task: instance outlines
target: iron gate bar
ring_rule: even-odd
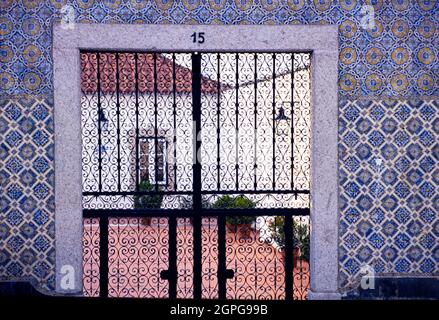
[[[193,164],[193,216],[193,248],[194,252],[193,279],[194,287],[193,289],[194,299],[201,299],[202,295],[202,228],[201,219],[202,201],[201,192],[202,188],[201,165],[201,136],[200,138],[201,130],[201,55],[197,53],[192,53],[192,93],[193,119],[195,126],[195,144]]]
[[[294,68],[294,53],[292,53],[291,56],[292,63],[293,67],[291,69],[291,145],[292,143],[291,152],[291,178],[292,176],[291,183],[291,189],[294,190],[294,148],[295,144],[294,131],[294,88],[295,90],[294,83],[294,77],[295,73]],[[297,196],[296,194],[296,198],[297,200]]]
[[[272,55],[272,61],[273,65],[272,66],[273,70],[272,77],[272,92],[273,96],[272,107],[272,137],[273,135],[272,142],[272,166],[273,174],[272,189],[275,190],[276,188],[276,178],[275,180],[276,174],[275,176],[276,170],[276,117],[276,98],[275,100],[276,90],[275,82],[276,76],[275,70],[276,60],[276,56],[274,52]]]
[[[158,133],[158,96],[157,71],[157,53],[155,52],[153,53],[154,73],[154,139],[154,150],[155,148],[154,154],[155,158],[154,163],[154,171],[155,189],[156,193],[159,190],[158,185],[158,139],[157,141]]]
[[[117,139],[116,137],[117,149],[117,190],[120,191],[121,189],[121,165],[120,144],[120,83],[119,76],[120,78],[119,71],[119,53],[116,53],[116,114],[117,126],[116,131]]]
[[[276,191],[268,190],[239,190],[238,192],[235,190],[221,190],[209,191],[204,190],[200,191],[202,195],[213,195],[218,194],[222,195],[229,194],[238,194],[242,195],[249,194],[265,194],[270,195],[283,194],[287,194],[296,195],[303,194],[305,195],[310,194],[310,190],[274,190]],[[164,195],[192,195],[194,191],[170,191],[158,190],[157,192],[153,191],[129,191],[115,192],[111,191],[93,192],[83,192],[83,196],[119,196],[142,195],[157,195],[155,194]]]
[[[218,147],[220,144],[220,132],[221,134],[220,127],[220,118],[221,98],[221,94],[220,87],[221,89],[220,80],[220,53],[217,53],[217,106],[217,160],[217,189],[220,190],[221,183],[220,174],[220,148]]]
[[[239,55],[237,52],[235,55],[235,79],[236,83],[235,94],[235,123],[236,137],[236,141],[239,141],[239,128],[238,124],[239,120]],[[235,157],[236,161],[235,168],[235,186],[236,190],[239,190],[239,143],[236,143],[235,150]],[[218,147],[219,149],[219,144]]]
[[[173,216],[168,219],[169,223],[169,264],[168,269],[169,291],[169,298],[174,299],[177,297],[177,279],[178,275],[177,270],[177,217]]]
[[[116,49],[81,49],[80,53],[94,54],[101,53],[111,53],[130,54],[141,53],[151,54],[155,53],[164,54],[192,54],[196,52],[200,54],[227,54],[234,53],[243,54],[247,53],[270,54],[276,53],[279,54],[285,53],[298,54],[307,54],[311,55],[313,53],[312,50],[302,50],[298,51],[292,50],[284,51],[286,50],[239,50],[239,49],[231,51],[229,50],[205,50],[201,48],[196,51],[192,50],[159,50],[161,51],[142,49],[132,49],[134,50],[126,49],[122,50]]]
[[[138,76],[139,78],[138,67],[138,54],[137,51],[134,55],[135,69],[135,77],[134,75],[135,83],[135,135],[136,133],[135,142],[135,151],[136,155],[135,160],[135,164],[136,168],[135,169],[136,191],[139,191],[139,187],[140,183],[139,179],[140,174],[139,153],[139,81]]]
[[[100,230],[99,237],[99,246],[100,252],[99,256],[100,266],[99,278],[100,290],[99,288],[100,297],[104,297],[104,298],[108,297],[109,259],[109,247],[108,240],[109,234],[108,230],[109,226],[109,218],[111,218],[107,216],[103,216],[99,218],[99,224]]]
[[[258,94],[257,87],[257,53],[255,53],[254,56],[254,89],[255,93],[254,98],[254,129],[255,127],[254,134],[254,141],[256,142],[257,140],[257,128],[258,130],[257,123],[257,92]],[[258,190],[257,189],[257,142],[256,144],[255,142],[254,151],[254,191]]]
[[[176,146],[177,140],[177,136],[176,131],[177,125],[176,118],[177,114],[176,107],[177,109],[176,98],[176,93],[177,89],[176,84],[176,60],[175,53],[173,53],[172,56],[172,60],[173,88],[173,126],[174,130],[173,139],[174,146],[175,146]],[[177,164],[175,160],[174,163],[173,167],[174,173],[174,190],[177,190]],[[174,159],[177,159],[177,149],[178,148],[174,147],[173,150]]]
[[[291,215],[288,214],[284,216],[284,223],[285,245],[285,271],[285,299],[288,300],[293,299],[294,295],[293,288],[293,284],[294,280],[293,275],[294,264],[293,259],[293,228],[293,219]]]
[[[97,105],[98,109],[98,118],[97,116],[98,122],[98,190],[102,192],[102,156],[101,151],[102,147],[101,124],[102,110],[100,92],[101,94],[100,73],[100,55],[101,54],[97,53],[97,89],[98,101]]]
[[[218,282],[218,295],[219,299],[226,299],[226,259],[226,236],[225,232],[218,232],[218,268],[217,272]],[[218,215],[217,220],[218,230],[225,230],[226,226],[226,217],[223,215]]]

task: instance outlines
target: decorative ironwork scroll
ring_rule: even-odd
[[[309,285],[310,130],[311,108],[310,68],[311,54],[286,52],[214,53],[121,52],[85,51],[81,53],[82,161],[84,224],[84,295],[89,296],[156,298],[306,299]]]
[[[90,297],[98,297],[100,293],[100,285],[99,281],[100,271],[100,253],[99,248],[100,230],[99,219],[95,218],[87,218],[83,220],[83,295]]]

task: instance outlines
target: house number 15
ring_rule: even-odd
[[[205,41],[204,32],[194,32],[191,36],[193,44],[194,43],[203,44]]]

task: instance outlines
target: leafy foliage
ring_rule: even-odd
[[[134,196],[134,207],[137,208],[141,208],[156,209],[161,207],[163,198],[163,195],[159,194],[155,194],[153,195],[145,195],[137,196],[139,195]],[[154,185],[153,185],[147,180],[142,180],[139,184],[139,191],[154,191],[155,189]]]
[[[308,227],[308,225],[299,223],[293,219],[293,245],[300,248],[301,254],[301,258],[309,262],[309,251],[310,237]],[[281,248],[285,248],[285,237],[284,224],[285,218],[282,216],[277,216],[274,220],[269,226],[269,228],[273,235],[273,239]]]
[[[256,207],[256,203],[250,199],[242,195],[235,197],[228,195],[223,195],[214,202],[211,207],[215,209],[251,209]],[[251,216],[226,216],[226,222],[231,225],[250,224],[255,221],[255,217]]]

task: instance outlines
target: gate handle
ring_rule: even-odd
[[[235,275],[235,274],[234,270],[230,269],[226,269],[225,272],[225,278],[228,279],[233,279]]]
[[[160,278],[166,280],[170,279],[169,278],[169,270],[162,270],[160,273]]]
[[[168,269],[169,270],[162,270],[160,273],[160,278],[164,280],[168,280],[170,281],[176,278],[176,272],[174,272]]]

